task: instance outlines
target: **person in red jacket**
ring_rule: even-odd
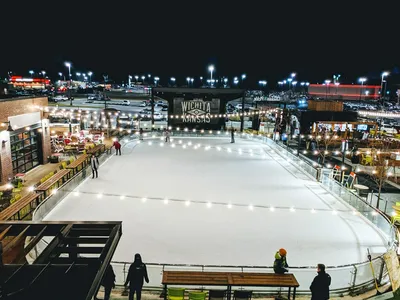
[[[116,150],[116,155],[119,155],[117,154],[121,155],[121,145],[118,140],[115,140],[113,144],[113,148],[114,146]]]

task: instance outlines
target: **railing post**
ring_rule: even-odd
[[[354,269],[353,271],[350,271],[352,275],[352,281],[350,283],[350,295],[353,295],[354,293],[355,286],[356,282],[357,272],[358,271],[356,265],[354,264],[352,265]]]
[[[381,263],[379,273],[377,280],[378,284],[382,284],[381,283],[383,277],[385,262],[383,258],[384,257],[380,257]]]

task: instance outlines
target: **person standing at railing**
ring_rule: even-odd
[[[310,288],[312,295],[311,300],[326,300],[330,298],[329,293],[329,287],[331,283],[331,279],[330,275],[325,272],[325,265],[323,264],[318,264],[317,267],[317,272],[318,274],[314,279],[310,287]]]
[[[136,298],[137,300],[141,300],[141,293],[144,282],[144,280],[148,283],[149,283],[149,279],[148,277],[146,265],[142,262],[142,259],[140,254],[135,254],[135,258],[133,263],[130,265],[128,273],[125,284],[124,283],[125,287],[129,284],[129,300],[133,300],[134,298],[134,294],[136,291]]]
[[[277,274],[283,274],[288,272],[287,268],[289,267],[286,259],[287,251],[284,249],[282,248],[278,250],[275,255],[274,268],[274,272]]]

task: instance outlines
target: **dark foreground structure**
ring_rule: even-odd
[[[0,299],[14,300],[31,299],[66,299],[87,300],[92,299],[98,290],[102,279],[120,240],[122,233],[122,222],[0,222],[0,240],[3,248],[2,263],[0,263]],[[31,251],[40,251],[32,264],[28,263],[24,257]]]

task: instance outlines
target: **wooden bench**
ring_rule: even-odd
[[[233,286],[264,287],[281,287],[288,288],[288,299],[290,299],[291,289],[293,287],[293,299],[295,299],[296,293],[296,289],[300,286],[293,274],[256,273],[223,272],[202,272],[180,271],[164,271],[163,274],[162,283],[164,286],[164,299],[167,299],[167,285],[210,286],[227,286],[227,299],[230,300]]]
[[[101,152],[105,152],[105,144],[99,144],[92,148],[87,150],[86,154],[99,155]]]
[[[57,188],[71,178],[70,177],[71,170],[67,169],[66,169],[58,171],[55,175],[54,175],[47,180],[36,188],[35,191],[38,192],[43,192],[45,198],[49,196],[48,191],[53,185],[57,185]],[[61,185],[60,183],[61,180]]]
[[[82,169],[87,165],[88,161],[88,156],[87,154],[83,154],[77,159],[68,165],[67,164],[66,169],[72,169],[73,171],[73,175],[74,175],[78,172],[79,172],[79,167],[81,167],[80,169]]]
[[[39,205],[40,201],[42,198],[42,193],[36,193],[32,192],[22,198],[13,204],[8,207],[4,210],[0,212],[0,219],[1,221],[12,220],[22,220],[27,216]],[[28,206],[29,204],[29,212],[25,214],[21,215],[21,210]]]

